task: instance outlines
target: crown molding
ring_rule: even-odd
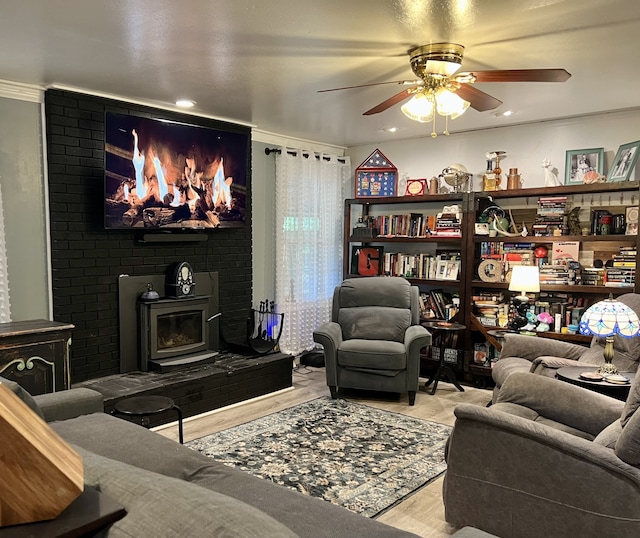
[[[36,85],[26,84],[3,80],[0,80],[0,97],[32,102],[42,103],[45,89],[44,87]]]

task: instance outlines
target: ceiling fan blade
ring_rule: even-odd
[[[491,110],[495,109],[502,104],[502,101],[488,94],[483,92],[471,85],[462,83],[455,93],[463,99],[469,102],[471,107],[480,112]]]
[[[362,114],[365,115],[371,115],[376,114],[382,112],[399,103],[407,98],[414,93],[412,88],[407,88],[401,92],[391,97],[374,107],[367,111]]]
[[[467,74],[473,75],[477,82],[563,82],[569,79],[572,75],[564,69],[517,69],[515,70],[500,70],[474,71],[459,74],[458,77],[463,77]]]
[[[344,87],[327,89],[322,90],[318,90],[317,93],[328,92],[348,89],[352,89],[373,86],[389,84],[404,85],[414,85],[422,84],[422,81],[416,80],[401,80],[399,81],[393,81],[373,83],[364,84]]]

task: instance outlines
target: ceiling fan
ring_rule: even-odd
[[[409,51],[411,68],[418,79],[366,84],[319,91],[322,92],[356,88],[385,84],[395,84],[404,85],[408,87],[368,110],[362,115],[372,115],[382,112],[412,96],[410,101],[402,106],[403,113],[413,120],[421,122],[434,121],[434,131],[431,136],[435,137],[435,111],[447,119],[454,119],[463,113],[469,107],[481,112],[495,109],[502,104],[500,100],[476,88],[473,84],[485,82],[564,82],[572,76],[564,69],[526,69],[475,71],[456,74],[461,65],[465,46],[453,43],[433,43],[417,47]]]

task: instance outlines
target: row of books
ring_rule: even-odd
[[[381,215],[373,218],[373,228],[378,229],[378,237],[412,237],[417,238],[434,236],[443,237],[461,237],[461,231],[462,217],[461,213],[456,212],[446,213],[442,213],[425,215],[418,213]]]
[[[461,237],[462,213],[455,211],[451,211],[449,212],[442,212],[437,214],[435,226],[431,235],[438,237]]]
[[[566,235],[568,230],[566,210],[567,200],[567,196],[551,196],[547,197],[540,197],[537,202],[538,206],[535,220],[532,226],[532,231],[534,236],[541,236]]]
[[[410,253],[384,253],[383,271],[385,275],[392,276],[404,276],[410,278],[457,280],[460,267],[460,251],[448,251],[440,253],[420,253],[416,254]],[[451,273],[455,270],[455,274]]]
[[[635,246],[619,246],[619,253],[612,257],[612,267],[605,267],[604,286],[635,287],[635,279],[637,250]]]
[[[433,229],[435,229],[436,221],[436,215],[426,215],[415,213],[409,214],[399,214],[381,215],[374,218],[375,225],[374,226],[378,231],[379,236],[384,237],[428,237]]]
[[[425,319],[429,319],[450,320],[458,312],[460,303],[459,298],[441,289],[433,289],[420,294],[420,301],[421,317]]]

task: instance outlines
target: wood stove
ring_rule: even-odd
[[[138,334],[140,365],[142,371],[156,370],[163,371],[213,361],[217,353],[209,349],[208,296],[196,296],[180,298],[166,298],[155,300],[138,300]]]

